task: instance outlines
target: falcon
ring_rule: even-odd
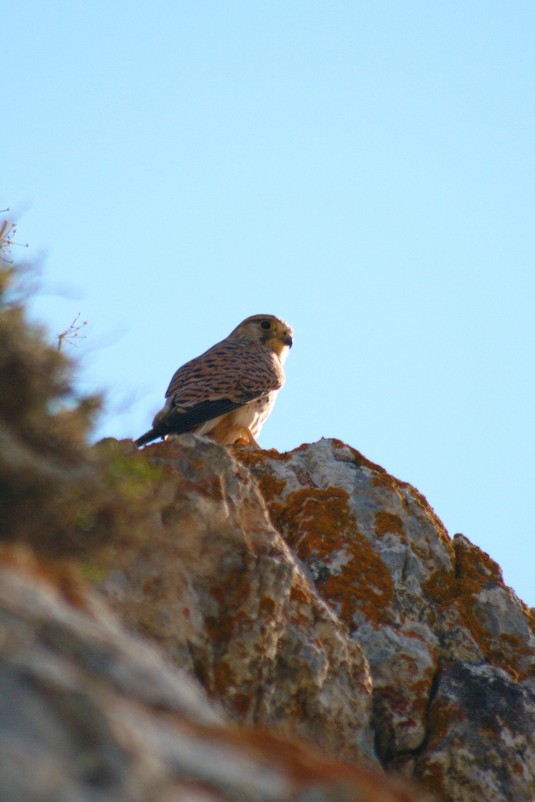
[[[167,389],[165,405],[155,416],[151,429],[135,441],[138,448],[158,438],[189,432],[207,436],[216,442],[226,445],[240,444],[260,448],[256,440],[274,405],[278,392],[285,382],[284,363],[293,343],[293,330],[287,323],[274,315],[260,314],[246,318],[226,337],[198,357],[186,363],[175,372]]]

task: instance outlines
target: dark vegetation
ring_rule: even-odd
[[[24,271],[5,256],[0,238],[0,411],[0,540],[3,556],[15,544],[45,558],[84,559],[106,548],[119,548],[122,541],[141,537],[143,518],[150,514],[161,470],[153,465],[128,442],[104,441],[96,446],[88,445],[88,434],[99,407],[99,397],[79,397],[73,385],[73,365],[62,352],[58,352],[57,343],[51,344],[42,330],[29,322],[18,287]]]

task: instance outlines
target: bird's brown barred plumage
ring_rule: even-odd
[[[271,315],[255,315],[248,318],[233,330],[229,336],[177,370],[172,378],[166,393],[166,403],[154,419],[152,429],[136,440],[138,447],[160,437],[185,432],[204,434],[217,442],[228,444],[239,442],[258,447],[256,438],[272,409],[278,392],[285,380],[283,365],[292,341],[293,333],[291,327],[279,318]]]

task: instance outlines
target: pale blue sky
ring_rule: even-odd
[[[148,427],[175,368],[223,337],[244,317],[261,311],[281,315],[295,327],[295,345],[288,362],[288,382],[259,440],[283,451],[324,436],[339,437],[424,493],[452,535],[460,530],[501,564],[506,579],[526,602],[535,604],[533,572],[535,265],[535,3],[515,1],[250,2],[101,2],[3,0],[3,117],[0,203],[19,211],[19,240],[30,242],[30,257],[43,254],[43,288],[32,309],[55,334],[65,328],[78,311],[89,323],[76,355],[84,387],[105,390],[109,399],[97,435],[137,436]]]

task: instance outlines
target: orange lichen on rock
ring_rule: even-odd
[[[403,523],[400,517],[391,513],[384,511],[380,511],[375,514],[375,533],[380,537],[387,533],[391,533],[399,535],[401,538],[405,538],[405,532]]]
[[[451,540],[443,524],[434,511],[423,494],[407,482],[402,481],[389,474],[378,466],[371,479],[371,486],[378,489],[384,489],[388,491],[392,491],[402,502],[404,507],[407,508],[410,502],[415,505],[422,515],[431,521],[442,544],[451,552]],[[376,534],[382,534],[380,531]]]
[[[282,480],[277,478],[271,474],[267,473],[257,477],[257,482],[262,495],[266,499],[271,499],[280,495],[285,487],[285,482]]]
[[[474,600],[481,587],[473,581],[455,577],[453,574],[442,571],[435,571],[428,580],[422,583],[422,589],[433,601],[440,608],[449,608],[457,613],[458,620],[466,627],[484,654],[488,659],[490,649],[487,630],[474,612]]]
[[[288,462],[291,458],[293,452],[280,452],[275,449],[257,449],[238,445],[229,447],[229,450],[237,460],[248,467],[254,466],[267,460],[273,460],[283,462]]]
[[[503,575],[500,567],[488,554],[478,547],[468,542],[464,537],[458,535],[453,539],[453,544],[455,555],[455,569],[456,577],[465,581],[474,583],[479,589],[485,581],[493,580],[503,585]]]
[[[352,456],[354,464],[360,467],[365,467],[370,469],[375,473],[388,475],[385,469],[378,464],[373,462],[364,456],[363,454],[353,447],[336,438],[331,438],[330,441],[335,449],[341,450],[342,449],[350,452]]]
[[[503,669],[516,679],[523,676],[523,672],[518,659],[533,652],[526,646],[525,641],[514,633],[500,632],[493,632],[481,614],[481,603],[478,597],[490,588],[504,588],[501,569],[487,554],[461,536],[455,536],[453,544],[456,559],[454,572],[435,571],[422,586],[423,591],[430,597],[440,610],[450,610],[469,632],[484,656],[492,664]]]
[[[354,614],[358,608],[372,621],[381,621],[385,609],[393,598],[393,582],[387,567],[367,539],[359,532],[357,522],[350,508],[348,494],[344,489],[331,487],[325,490],[316,488],[303,488],[286,496],[283,504],[275,502],[268,503],[274,525],[283,533],[288,544],[311,571],[321,595],[337,612],[342,620],[350,627],[354,624]]]

